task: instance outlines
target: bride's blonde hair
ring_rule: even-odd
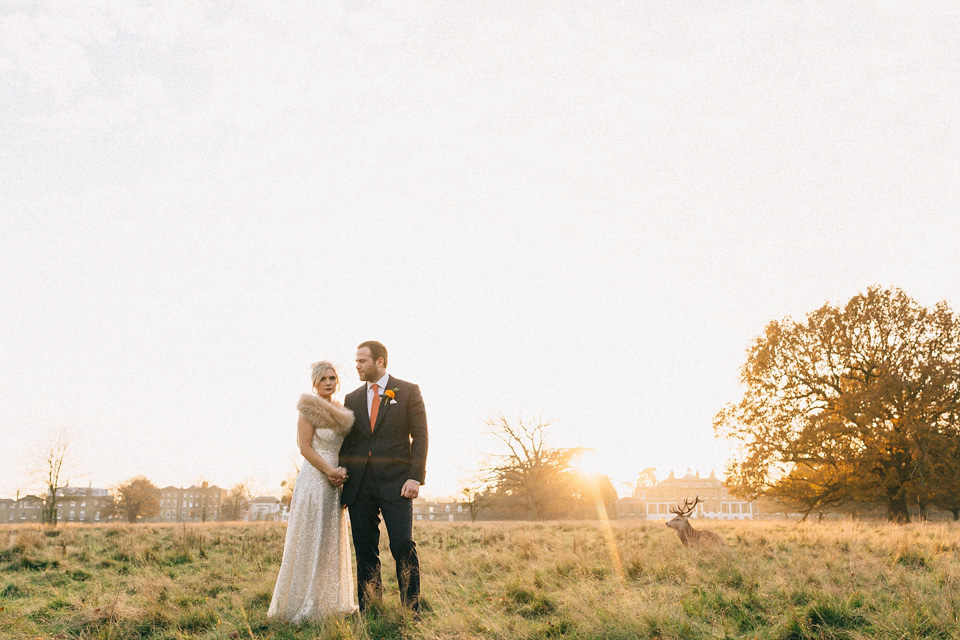
[[[318,384],[324,373],[328,370],[332,370],[336,376],[337,382],[335,393],[340,390],[340,376],[337,367],[332,363],[325,360],[321,360],[311,365],[312,369],[311,374],[312,386],[315,392]]]

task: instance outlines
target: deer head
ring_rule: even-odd
[[[692,514],[695,508],[701,501],[698,495],[693,502],[685,498],[684,503],[682,507],[678,504],[677,508],[671,508],[670,512],[675,514],[675,517],[665,523],[669,527],[680,530],[689,527],[688,520]]]
[[[675,514],[674,518],[664,524],[675,529],[682,543],[686,546],[722,545],[722,540],[718,534],[709,530],[698,530],[693,528],[688,521],[695,508],[701,501],[698,495],[692,503],[688,498],[684,500],[683,506],[678,505],[676,509],[670,509],[671,513]]]

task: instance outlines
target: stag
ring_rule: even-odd
[[[698,495],[693,502],[685,498],[683,507],[678,504],[677,508],[671,508],[670,512],[676,516],[664,524],[676,530],[682,543],[686,546],[698,546],[715,545],[723,543],[720,536],[713,531],[695,529],[689,524],[689,519],[695,508],[701,501]]]

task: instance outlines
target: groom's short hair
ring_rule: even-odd
[[[374,362],[379,358],[383,358],[384,363],[383,367],[387,367],[388,359],[388,355],[386,347],[380,342],[371,340],[363,342],[357,347],[358,350],[365,347],[369,349]]]

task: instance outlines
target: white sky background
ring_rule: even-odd
[[[390,373],[421,384],[431,424],[426,494],[454,494],[496,445],[482,421],[498,413],[557,419],[550,435],[553,445],[595,447],[594,464],[622,483],[644,469],[722,471],[729,450],[711,431],[714,413],[736,397],[746,347],[769,321],[847,299],[874,283],[899,286],[926,305],[945,299],[960,311],[960,7],[956,2],[894,2],[334,3],[2,3],[0,17],[0,497],[38,488],[25,463],[48,430],[66,426],[74,437],[74,484],[107,486],[142,473],[161,486],[205,479],[225,487],[250,477],[263,489],[275,487],[293,469],[297,396],[309,388],[309,363],[325,356],[345,365],[345,390],[359,385],[352,363],[356,343],[377,338],[390,348]]]

